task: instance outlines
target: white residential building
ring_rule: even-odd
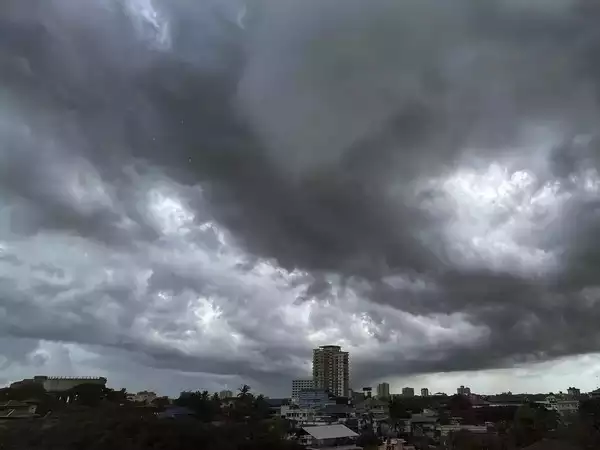
[[[314,384],[312,379],[297,379],[292,381],[292,397],[291,395],[292,402],[297,403],[299,397],[299,393],[304,390],[313,389]]]
[[[281,417],[287,419],[296,421],[300,423],[310,422],[314,422],[316,417],[316,413],[315,409],[311,408],[300,408],[294,405],[282,405],[280,412]]]
[[[567,414],[576,413],[579,409],[579,401],[570,399],[566,400],[559,399],[554,396],[549,396],[543,401],[536,402],[542,405],[547,409],[557,411],[560,415]]]

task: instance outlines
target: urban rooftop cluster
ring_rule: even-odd
[[[148,410],[158,418],[178,419],[192,417],[203,422],[218,424],[224,421],[271,420],[284,421],[286,425],[281,432],[283,441],[290,441],[307,449],[343,450],[380,447],[387,450],[474,449],[514,449],[543,450],[547,447],[527,447],[542,442],[548,447],[548,439],[588,442],[582,447],[555,447],[559,449],[596,448],[590,439],[600,439],[600,389],[586,394],[571,386],[563,393],[513,394],[509,392],[492,395],[474,394],[468,386],[457,386],[456,394],[432,393],[424,387],[417,396],[413,387],[404,387],[399,394],[391,394],[389,382],[378,383],[375,389],[369,386],[356,390],[350,389],[349,356],[340,346],[328,345],[313,349],[313,378],[293,380],[290,398],[270,398],[252,394],[249,386],[244,385],[235,392],[226,389],[212,395],[206,391],[184,392],[176,399],[169,399],[147,390],[135,394],[106,388],[107,379],[102,377],[60,377],[38,376],[16,382],[0,391],[5,401],[0,398],[0,424],[18,419],[46,418],[51,412],[48,408],[48,395],[66,405],[98,405],[100,400]],[[34,398],[36,392],[44,398],[46,405]]]

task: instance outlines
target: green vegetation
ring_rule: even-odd
[[[163,450],[173,449],[184,450],[236,450],[284,450],[297,448],[292,444],[284,441],[277,428],[267,421],[252,424],[242,423],[230,423],[219,426],[210,425],[196,420],[163,420],[156,418],[153,414],[122,407],[105,406],[74,411],[70,414],[64,414],[52,421],[47,420],[21,421],[12,425],[0,435],[0,447],[4,450],[44,450],[48,449],[75,450]]]
[[[10,389],[0,390],[0,399],[29,400],[33,398],[48,405],[47,410],[51,413],[43,418],[11,421],[0,429],[0,450],[7,450],[115,450],[166,450],[170,449],[219,450],[293,450],[301,447],[284,439],[289,424],[279,418],[271,418],[268,405],[263,396],[253,396],[248,386],[242,386],[236,399],[226,405],[215,395],[211,396],[206,392],[182,392],[175,404],[193,411],[195,417],[185,416],[180,419],[162,418],[156,413],[165,408],[164,399],[161,405],[141,406],[127,403],[125,391],[115,391],[92,385],[80,385],[58,396],[50,395],[38,387],[27,387],[25,391]]]

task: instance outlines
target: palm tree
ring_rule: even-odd
[[[237,398],[244,398],[248,396],[251,388],[248,385],[244,384],[238,389],[239,392],[237,396],[239,397]]]

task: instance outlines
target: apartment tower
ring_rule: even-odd
[[[389,399],[390,397],[390,387],[388,383],[384,382],[377,385],[377,398],[380,399]]]
[[[313,382],[315,388],[326,389],[332,394],[341,397],[346,397],[349,393],[349,356],[348,352],[343,352],[340,346],[326,345],[313,350]]]

